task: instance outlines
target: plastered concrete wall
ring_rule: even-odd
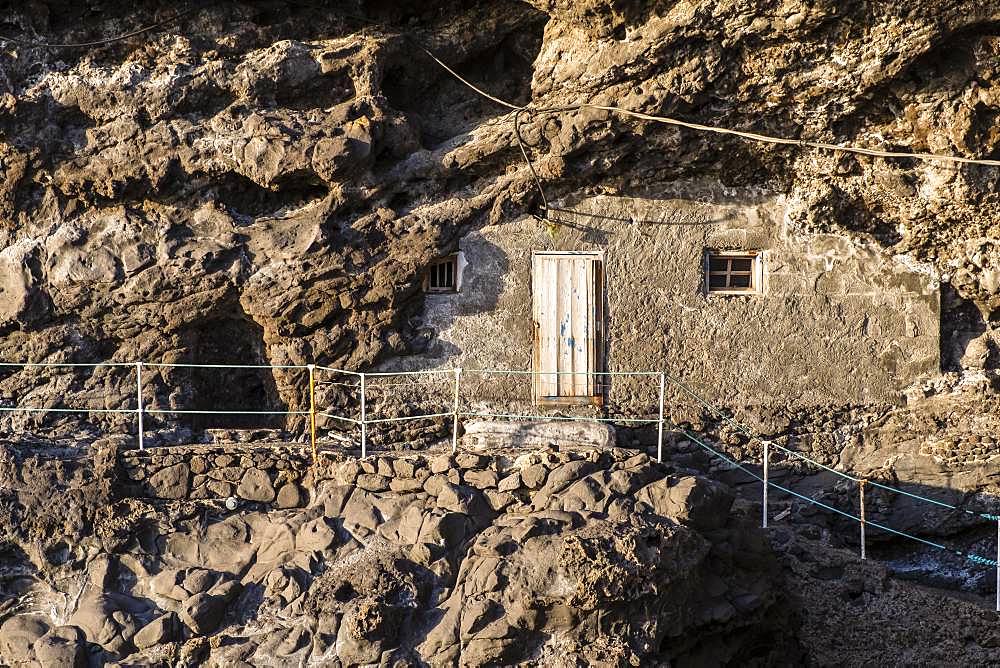
[[[780,200],[758,199],[751,204],[698,202],[688,199],[640,200],[600,196],[573,203],[572,208],[589,214],[559,213],[564,224],[551,232],[534,219],[523,218],[484,228],[460,240],[467,265],[460,293],[426,295],[423,324],[436,334],[423,357],[409,358],[395,367],[418,368],[457,365],[467,368],[528,369],[532,358],[530,259],[533,250],[605,250],[607,319],[606,368],[611,371],[666,370],[715,401],[732,406],[786,405],[792,408],[816,405],[897,402],[904,386],[939,368],[939,293],[934,277],[859,241],[835,235],[790,233]],[[732,296],[707,295],[704,288],[703,255],[706,248],[763,250],[764,273],[763,294]],[[655,413],[659,382],[654,378],[612,378],[607,396],[609,410],[637,416]],[[463,379],[463,399],[484,408],[495,402],[530,400],[530,384],[500,377],[483,378],[468,374]],[[683,401],[668,388],[668,398],[675,406]]]

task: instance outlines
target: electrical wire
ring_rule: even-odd
[[[650,122],[655,122],[702,132],[733,136],[750,141],[860,155],[889,159],[911,159],[929,162],[942,162],[996,167],[1000,166],[1000,160],[921,152],[886,151],[854,146],[783,137],[733,129],[720,126],[690,122],[670,117],[644,113],[616,106],[586,103],[559,107],[535,108],[530,105],[517,105],[492,95],[464,78],[425,47],[419,44],[408,33],[400,33],[405,37],[411,39],[419,49],[460,82],[484,98],[514,111],[513,118],[515,138],[537,188],[546,214],[551,210],[539,175],[527,152],[526,143],[521,132],[521,114],[555,114],[590,109],[616,114]]]

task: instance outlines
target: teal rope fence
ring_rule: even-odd
[[[756,433],[747,426],[734,419],[725,412],[715,406],[692,390],[684,383],[666,373],[667,381],[681,389],[699,404],[731,426],[750,438],[765,439],[762,435]],[[968,509],[910,492],[869,479],[864,479],[864,483],[892,493],[898,494],[968,515],[976,516],[989,520],[995,520],[997,516],[993,514]],[[841,477],[860,483],[863,479],[840,471],[816,461],[802,454],[783,447],[771,442],[771,446],[783,452]]]
[[[977,564],[995,568],[999,565],[996,560],[970,553],[963,552],[893,528],[869,520],[865,520],[853,514],[829,505],[768,480],[768,487],[778,490],[816,506],[844,517],[908,539],[925,545],[957,555]],[[687,438],[717,458],[724,461],[760,482],[765,483],[764,478],[741,463],[710,446],[691,432],[684,429],[679,429]],[[999,520],[996,516],[989,516],[988,519]]]

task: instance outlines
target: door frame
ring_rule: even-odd
[[[594,338],[592,344],[594,367],[588,374],[596,374],[602,372],[605,366],[606,334],[606,254],[604,250],[582,251],[559,251],[533,250],[531,253],[529,287],[532,317],[532,370],[537,372],[541,370],[540,359],[540,324],[536,316],[535,305],[535,256],[567,256],[590,257],[594,262],[594,309],[593,316]],[[541,376],[535,372],[532,376],[532,398],[535,405],[542,406],[575,406],[584,405],[603,406],[605,393],[599,380],[602,376],[593,375],[593,381],[595,390],[592,395],[564,396],[559,397],[544,395],[540,392]]]

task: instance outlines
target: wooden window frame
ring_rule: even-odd
[[[424,273],[422,286],[425,293],[434,294],[441,294],[458,293],[460,286],[460,280],[459,273],[460,269],[459,254],[456,253],[437,259],[428,265]],[[452,267],[452,285],[449,287],[436,287],[431,285],[432,272],[438,268],[450,264]]]
[[[705,291],[707,295],[738,296],[761,294],[763,278],[762,263],[762,253],[758,251],[726,251],[713,249],[705,251],[703,270]],[[750,271],[732,271],[732,260],[750,260]],[[731,286],[732,276],[749,276],[750,284],[746,287],[737,287]],[[712,270],[711,265],[712,261],[721,259],[728,261],[726,271]],[[726,276],[726,287],[712,287],[711,280],[712,276]]]

